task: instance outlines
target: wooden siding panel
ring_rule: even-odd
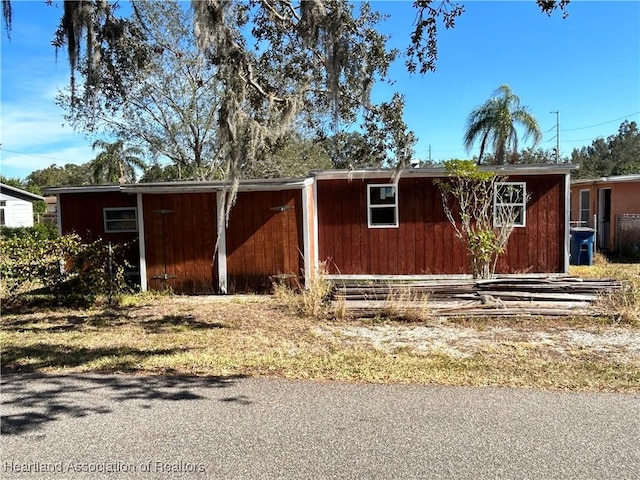
[[[526,260],[528,254],[531,269],[535,271],[540,268],[542,255],[540,251],[546,251],[549,239],[547,233],[549,229],[546,225],[541,222],[546,220],[543,213],[547,206],[548,199],[543,196],[538,200],[539,204],[538,208],[527,208],[526,221],[526,225],[532,224],[540,228],[516,228],[513,230],[525,238],[519,243],[518,264],[523,264]],[[523,231],[526,231],[526,235],[522,235]]]
[[[216,193],[191,193],[189,194],[151,194],[143,196],[148,285],[151,289],[162,290],[165,286],[180,294],[209,294],[217,292],[217,270],[211,267],[216,238]],[[161,276],[165,274],[176,278],[170,278],[163,282]],[[160,213],[161,210],[172,210],[172,213]]]
[[[171,244],[174,247],[168,250],[168,257],[171,258],[174,267],[172,272],[177,278],[173,280],[174,284],[182,283],[182,290],[187,290],[192,286],[189,278],[187,278],[184,266],[185,258],[185,243],[191,239],[185,238],[185,220],[188,214],[182,200],[185,195],[177,194],[171,194],[171,202],[174,213],[168,214],[166,218],[171,226],[168,233],[172,238]]]
[[[512,177],[509,181],[523,181],[527,183],[527,191],[530,196],[527,206],[527,218],[526,227],[515,229],[509,241],[506,252],[498,261],[497,273],[558,273],[564,270],[564,237],[565,226],[564,209],[564,175],[550,175],[538,177]]]
[[[257,228],[251,238],[249,243],[247,244],[246,253],[243,257],[245,271],[249,271],[253,274],[260,272],[267,272],[275,262],[275,251],[271,235],[269,232],[269,225],[264,228]],[[269,220],[274,213],[271,213],[270,208],[280,205],[282,202],[267,197],[266,203],[262,204],[258,201],[252,202],[252,221],[249,225],[258,225],[268,224]],[[267,253],[266,255],[258,249],[258,245]],[[272,274],[277,272],[269,272]]]
[[[417,188],[417,183],[414,179],[414,188],[413,193],[416,199],[415,205],[415,209],[412,216],[413,226],[413,238],[406,239],[415,245],[413,260],[408,258],[408,271],[413,271],[417,274],[425,274],[427,269],[426,262],[426,237],[428,229],[427,198],[423,189]]]
[[[433,235],[428,244],[431,250],[431,272],[434,274],[440,274],[447,271],[445,263],[448,255],[450,261],[456,260],[452,251],[447,252],[446,237],[446,229],[448,225],[442,209],[440,194],[432,189],[433,207]]]
[[[137,199],[135,195],[124,194],[119,192],[105,192],[101,193],[80,193],[60,194],[59,206],[62,234],[77,233],[87,243],[101,238],[106,242],[111,242],[115,244],[127,244],[128,246],[125,250],[125,260],[132,265],[134,270],[138,270],[139,260],[138,232],[107,233],[104,229],[104,208],[123,207],[137,207]]]
[[[271,288],[271,276],[283,274],[294,276],[299,278],[303,266],[302,207],[301,190],[287,190],[270,192],[240,192],[235,205],[232,210],[227,231],[227,268],[230,292],[267,291]],[[275,209],[279,207],[285,207],[280,211]]]
[[[211,278],[211,260],[213,257],[213,250],[211,250],[211,245],[215,245],[215,234],[211,243],[207,244],[205,239],[207,232],[212,233],[217,232],[217,226],[215,220],[216,209],[212,211],[205,207],[202,195],[197,196],[189,195],[193,202],[190,206],[190,223],[187,228],[191,232],[198,232],[198,234],[193,234],[193,254],[190,259],[188,267],[190,273],[194,278],[194,290],[204,289],[204,284],[205,278]],[[197,260],[197,252],[206,252],[209,249],[208,255],[205,255],[202,262]],[[207,224],[208,228],[201,228],[203,224]],[[211,216],[214,216],[214,222],[211,222]],[[198,222],[200,216],[201,218],[201,223]],[[200,211],[201,215],[197,215]]]
[[[415,231],[418,236],[416,240],[421,247],[421,255],[423,259],[422,263],[416,271],[417,274],[429,274],[433,273],[434,267],[434,256],[433,252],[434,248],[435,229],[434,210],[433,206],[434,202],[434,191],[422,189],[423,195],[423,200],[421,216],[416,220],[421,221],[421,226]]]
[[[295,221],[290,223],[288,243],[293,250],[291,257],[291,265],[289,268],[293,269],[298,268],[298,274],[301,278],[299,284],[304,285],[305,250],[304,239],[304,214],[302,196],[305,193],[303,189],[299,195],[290,200],[294,208]]]
[[[178,276],[176,261],[176,250],[182,247],[176,243],[176,219],[181,216],[181,212],[177,211],[174,202],[176,194],[166,194],[164,200],[163,206],[171,212],[160,214],[161,218],[164,222],[164,230],[161,234],[161,245],[166,243],[165,253],[166,271],[167,275]],[[174,292],[182,292],[180,279],[174,278],[167,280],[167,284],[172,288]]]
[[[415,243],[408,240],[414,238],[415,232],[414,227],[415,223],[413,219],[415,212],[415,203],[417,199],[414,196],[414,185],[408,181],[402,194],[407,196],[405,201],[408,207],[398,212],[399,225],[403,225],[407,234],[398,235],[399,229],[396,232],[398,248],[396,249],[397,253],[397,258],[395,265],[398,272],[408,271],[413,268],[409,266],[409,257],[415,258]]]
[[[328,266],[331,274],[406,274],[410,275],[470,273],[466,251],[443,212],[440,193],[430,178],[400,179],[398,192],[400,224],[396,229],[370,229],[367,225],[366,189],[368,183],[384,183],[379,180],[356,180],[351,182],[340,180],[318,180],[316,184],[318,196],[319,259],[330,257],[334,262]],[[498,263],[498,273],[534,272],[563,272],[564,230],[564,175],[510,177],[509,181],[524,181],[531,196],[527,209],[527,227],[515,229],[506,251]],[[341,236],[341,231],[349,231],[346,236]]]
[[[62,230],[63,234],[75,232],[86,241],[94,240],[100,238],[117,243],[130,241],[137,237],[137,232],[109,233],[104,231],[104,219],[103,212],[104,208],[123,207],[137,207],[136,196],[115,192],[105,192],[107,193],[60,194],[60,210]]]
[[[153,278],[162,273],[163,257],[162,258],[163,237],[161,233],[162,226],[161,222],[162,220],[160,215],[153,212],[162,208],[162,196],[158,195],[145,195],[143,198],[143,204],[145,227],[145,253],[146,257],[148,285],[150,289],[159,290],[157,283]]]
[[[566,190],[563,176],[560,176],[556,184],[550,184],[548,191],[549,204],[545,211],[544,215],[546,222],[550,229],[547,236],[548,242],[546,251],[549,255],[541,265],[541,269],[545,267],[551,268],[557,265],[557,272],[564,272],[564,237],[567,223],[565,206]]]

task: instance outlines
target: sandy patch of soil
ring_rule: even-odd
[[[445,322],[436,322],[425,325],[385,324],[377,325],[345,325],[333,326],[327,325],[316,328],[316,334],[332,337],[336,340],[371,345],[378,349],[389,352],[405,349],[421,354],[441,353],[461,358],[473,356],[478,353],[490,353],[502,347],[533,349],[555,356],[564,356],[576,353],[593,355],[597,357],[606,356],[609,361],[632,362],[640,362],[640,331],[619,326],[576,328],[569,326],[554,326],[547,329],[532,329],[530,325],[513,325],[481,324],[474,326],[462,325]]]

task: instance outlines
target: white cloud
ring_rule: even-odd
[[[44,168],[54,163],[60,164],[69,163],[83,163],[92,159],[94,155],[90,147],[90,142],[65,123],[61,109],[55,105],[52,98],[46,96],[44,89],[39,96],[36,89],[33,95],[26,96],[20,101],[13,100],[2,104],[2,174],[9,176],[24,177],[34,170]]]
[[[38,62],[19,62],[18,66],[11,64],[11,68],[5,69],[3,61],[2,81],[3,85],[1,112],[2,119],[0,133],[2,145],[1,172],[5,176],[24,178],[34,170],[45,168],[54,163],[60,165],[68,163],[85,163],[95,156],[90,146],[90,142],[82,134],[74,132],[71,126],[65,122],[63,109],[55,104],[55,97],[68,80],[66,74],[51,75],[51,58],[48,65],[44,66]]]
[[[83,136],[75,132],[68,125],[64,125],[64,120],[60,114],[53,109],[40,108],[26,104],[8,108],[3,108],[2,115],[2,142],[3,148],[22,151],[26,150],[31,151],[53,144],[68,142],[83,144],[89,143]]]
[[[34,170],[45,168],[52,164],[63,165],[67,163],[81,164],[91,160],[95,155],[90,146],[90,142],[81,134],[76,132],[65,122],[63,109],[54,103],[58,92],[68,84],[69,72],[65,52],[61,50],[56,61],[55,51],[50,43],[61,12],[56,8],[36,3],[22,3],[17,2],[14,14],[15,21],[11,41],[2,41],[1,75],[2,79],[1,124],[0,139],[2,146],[0,165],[0,172],[6,176],[24,178]]]
[[[60,166],[70,163],[75,164],[80,164],[85,163],[94,158],[95,154],[89,146],[63,146],[58,148],[54,147],[38,149],[37,153],[32,152],[28,153],[14,153],[3,148],[2,155],[0,173],[8,177],[24,178],[34,171],[45,168],[53,164]]]

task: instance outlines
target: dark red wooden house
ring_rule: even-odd
[[[58,221],[60,233],[77,233],[87,240],[102,238],[110,242],[131,244],[127,258],[139,276],[141,289],[165,290],[170,287],[175,293],[198,294],[263,291],[270,288],[272,280],[279,278],[289,281],[310,276],[311,258],[305,259],[304,252],[312,252],[308,235],[312,228],[303,228],[303,213],[312,199],[312,179],[242,181],[227,226],[220,230],[217,252],[215,256],[219,225],[218,220],[223,215],[221,197],[226,189],[223,182],[187,182],[51,188],[47,192],[57,195],[59,208]]]
[[[129,257],[139,273],[142,290],[171,288],[175,293],[196,294],[266,291],[274,279],[309,282],[323,261],[332,278],[413,278],[470,274],[465,251],[443,211],[440,194],[432,180],[446,175],[442,168],[404,170],[395,184],[389,170],[340,171],[336,170],[313,172],[308,178],[242,181],[228,222],[224,228],[218,227],[225,186],[222,182],[188,182],[52,188],[46,192],[58,196],[60,232],[74,231],[87,238],[101,237],[114,242],[136,241]],[[498,263],[497,274],[550,274],[567,272],[569,255],[569,173],[573,167],[566,165],[534,166],[511,166],[495,167],[521,195],[515,202],[521,211],[505,253]]]

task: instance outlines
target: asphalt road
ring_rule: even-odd
[[[239,378],[213,379],[144,377],[117,375],[36,376],[10,374],[2,376],[1,478],[74,479],[326,479],[424,478],[436,479],[640,479],[640,395],[588,394],[490,388],[453,388],[391,385],[364,385]]]

